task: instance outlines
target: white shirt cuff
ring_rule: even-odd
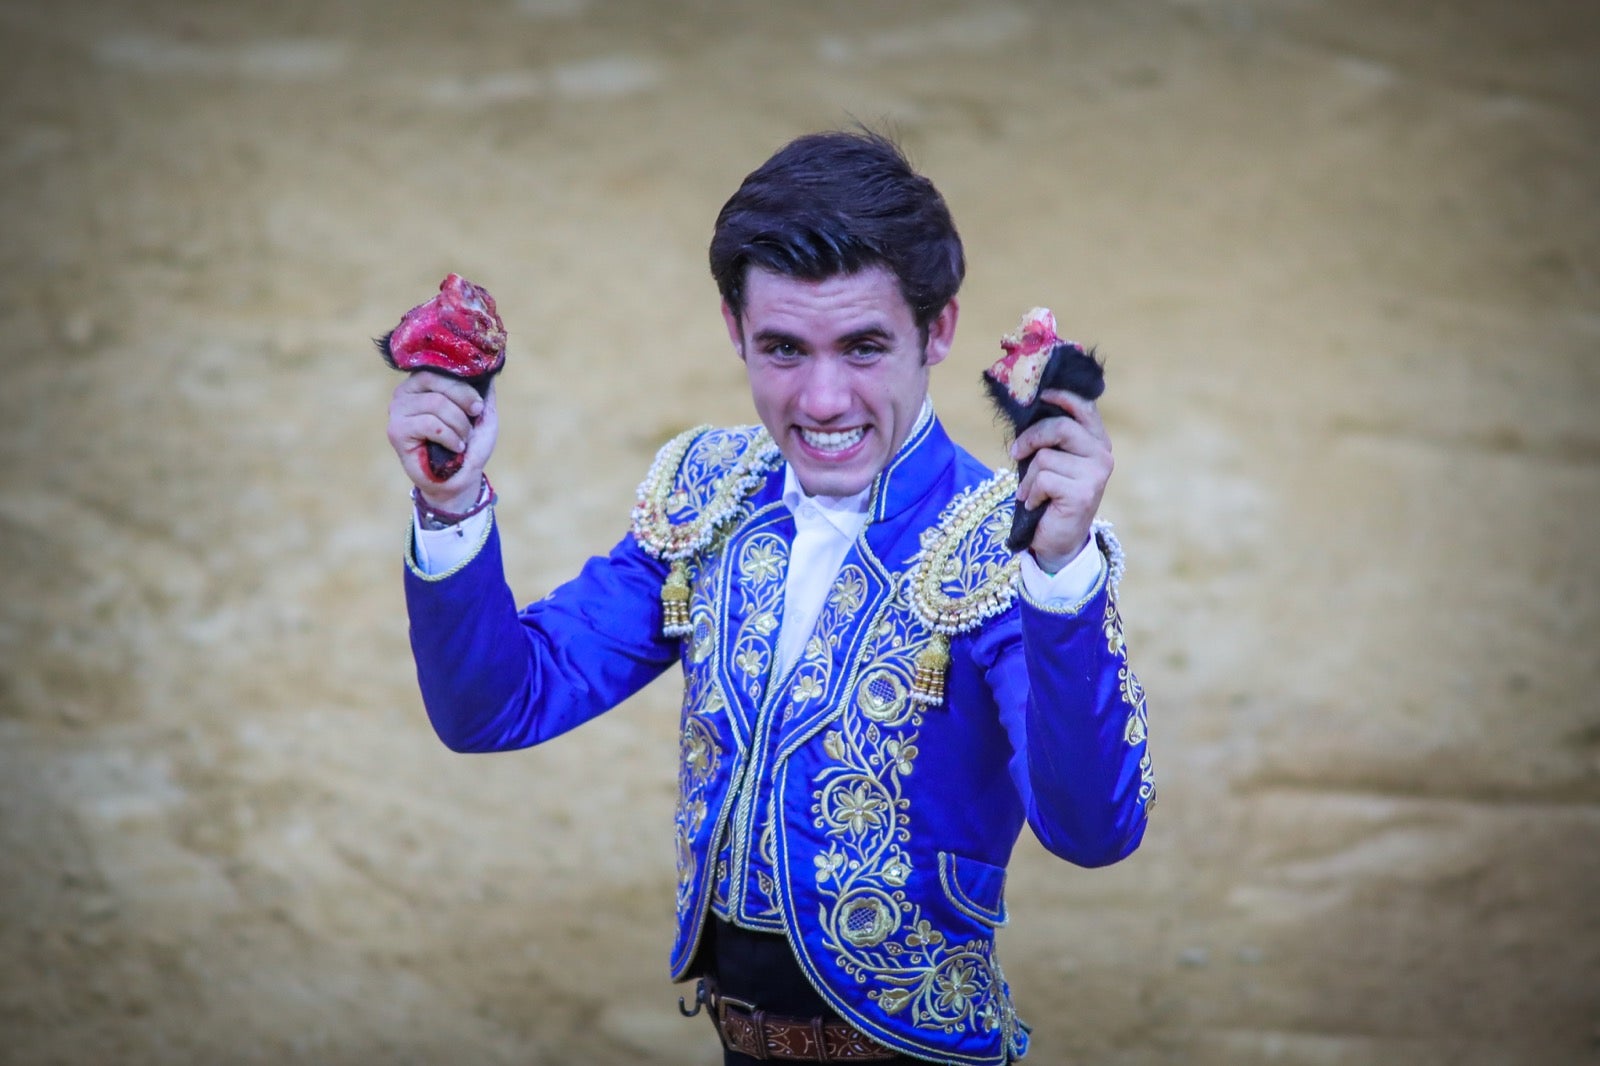
[[[1106,560],[1092,534],[1075,557],[1055,575],[1047,575],[1038,564],[1031,551],[1025,550],[1020,555],[1021,577],[1024,589],[1030,599],[1039,604],[1076,604],[1082,602],[1097,585],[1106,569]]]
[[[492,509],[488,508],[451,527],[440,530],[423,529],[413,507],[413,555],[418,569],[429,575],[447,573],[468,561],[476,552],[484,540],[487,524],[491,519]]]

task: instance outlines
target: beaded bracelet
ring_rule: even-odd
[[[457,513],[437,508],[425,502],[418,488],[412,487],[411,497],[423,528],[429,530],[440,530],[459,524],[469,518],[475,516],[496,503],[497,496],[486,474],[483,475],[477,502],[465,512]]]

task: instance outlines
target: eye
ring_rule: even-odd
[[[800,351],[794,344],[786,342],[774,342],[763,349],[768,357],[781,362],[791,362],[799,359],[801,355]]]
[[[848,352],[848,357],[854,362],[870,362],[882,356],[885,350],[883,346],[877,342],[863,341],[851,347]]]

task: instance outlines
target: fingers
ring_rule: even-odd
[[[481,411],[485,402],[474,387],[458,379],[424,370],[408,374],[396,388],[394,394],[397,399],[403,396],[422,396],[437,395],[448,399],[467,413],[469,417],[476,417]]]
[[[1072,392],[1058,389],[1046,389],[1039,394],[1041,399],[1065,411],[1067,415],[1084,427],[1092,436],[1101,441],[1109,448],[1110,440],[1095,402]]]
[[[389,411],[390,441],[397,447],[412,447],[421,442],[432,440],[457,453],[464,451],[473,428],[473,419],[485,407],[475,390],[461,382],[426,373],[419,373],[409,377],[395,388]],[[429,387],[429,383],[416,383],[417,378],[430,378],[448,387]]]
[[[481,470],[486,464],[497,440],[498,428],[497,403],[495,387],[492,382],[486,394],[481,400],[480,412],[474,420],[466,437],[465,456],[465,466]]]
[[[1040,451],[1032,456],[1027,471],[1018,484],[1017,499],[1025,506],[1031,508],[1052,500],[1061,512],[1076,513],[1086,508],[1092,513],[1097,507],[1114,465],[1109,451],[1093,456],[1081,456],[1053,448]]]
[[[1072,393],[1060,390],[1045,390],[1039,398],[1061,410],[1062,414],[1043,419],[1020,433],[1012,444],[1011,456],[1020,461],[1042,448],[1060,448],[1077,454],[1088,455],[1102,449],[1110,451],[1111,441],[1094,403]]]
[[[1029,509],[1047,505],[1031,546],[1039,559],[1069,559],[1085,541],[1114,466],[1111,442],[1094,404],[1080,396],[1059,390],[1047,390],[1040,397],[1060,410],[1062,414],[1044,419],[1019,434],[1012,447],[1012,457],[1027,464],[1016,494],[1020,504]]]
[[[497,429],[493,387],[484,398],[465,382],[429,372],[417,372],[409,375],[394,389],[388,413],[387,436],[408,477],[431,499],[475,489],[494,446]],[[427,446],[430,441],[464,457],[460,470],[444,482],[435,481],[428,466]]]

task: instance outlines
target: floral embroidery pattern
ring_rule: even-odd
[[[760,533],[748,538],[740,551],[737,564],[742,579],[741,586],[748,599],[744,620],[737,631],[732,649],[733,662],[742,678],[743,691],[752,699],[759,701],[773,659],[783,595],[783,575],[786,565],[788,546],[777,534]]]
[[[813,779],[812,823],[826,835],[827,849],[813,858],[824,943],[844,972],[869,986],[868,994],[889,1014],[905,1013],[917,1027],[947,1031],[1013,1029],[1017,1023],[992,957],[992,942],[984,937],[953,944],[912,899],[905,887],[918,873],[905,846],[910,842],[910,802],[904,795],[904,781],[915,772],[924,706],[908,697],[915,658],[932,636],[909,611],[910,576],[895,578],[894,600],[871,624],[871,639],[861,659],[873,665],[860,676],[847,711],[822,737],[823,750],[833,762]]]
[[[718,431],[701,428],[684,433],[661,449],[641,488],[633,517],[635,536],[646,551],[659,558],[685,562],[691,587],[690,628],[682,653],[685,687],[680,730],[679,794],[675,815],[674,842],[677,862],[676,907],[681,917],[695,910],[704,877],[696,858],[712,828],[708,798],[717,792],[717,783],[726,773],[727,754],[719,740],[728,710],[728,699],[719,677],[719,609],[705,580],[723,569],[724,534],[745,511],[749,493],[781,459],[766,433],[758,427]]]
[[[760,863],[754,867],[755,878],[758,890],[765,899],[765,906],[758,913],[764,917],[778,918],[782,915],[777,895],[778,886],[771,872],[776,868],[776,841],[774,827],[769,821],[764,829],[759,840],[758,851]]]
[[[856,615],[868,598],[868,578],[859,565],[847,562],[837,576],[795,671],[791,694],[793,703],[789,713],[791,717],[805,714],[825,702],[834,661],[841,642],[848,637],[857,624]]]
[[[1127,662],[1127,653],[1120,616],[1113,597],[1108,596],[1102,624],[1102,631],[1106,639],[1108,650],[1122,660],[1118,673],[1120,695],[1129,712],[1124,731],[1124,742],[1135,748],[1148,740],[1148,711],[1145,690]],[[1153,767],[1149,752],[1142,754],[1139,766],[1141,778],[1139,795],[1147,810],[1155,803],[1156,794]]]
[[[676,888],[676,908],[681,915],[693,907],[699,870],[695,856],[695,842],[705,831],[709,811],[707,798],[721,770],[725,753],[717,738],[715,719],[726,714],[726,700],[708,660],[715,646],[715,615],[708,603],[701,601],[693,606],[694,639],[686,647],[684,658],[685,692],[680,730],[679,794],[675,816]]]
[[[718,770],[723,755],[713,730],[704,720],[704,715],[719,709],[714,705],[684,715],[680,740],[679,798],[675,818],[675,847],[677,859],[676,905],[680,913],[690,907],[697,874],[693,843],[703,828],[707,813],[706,793]]]

